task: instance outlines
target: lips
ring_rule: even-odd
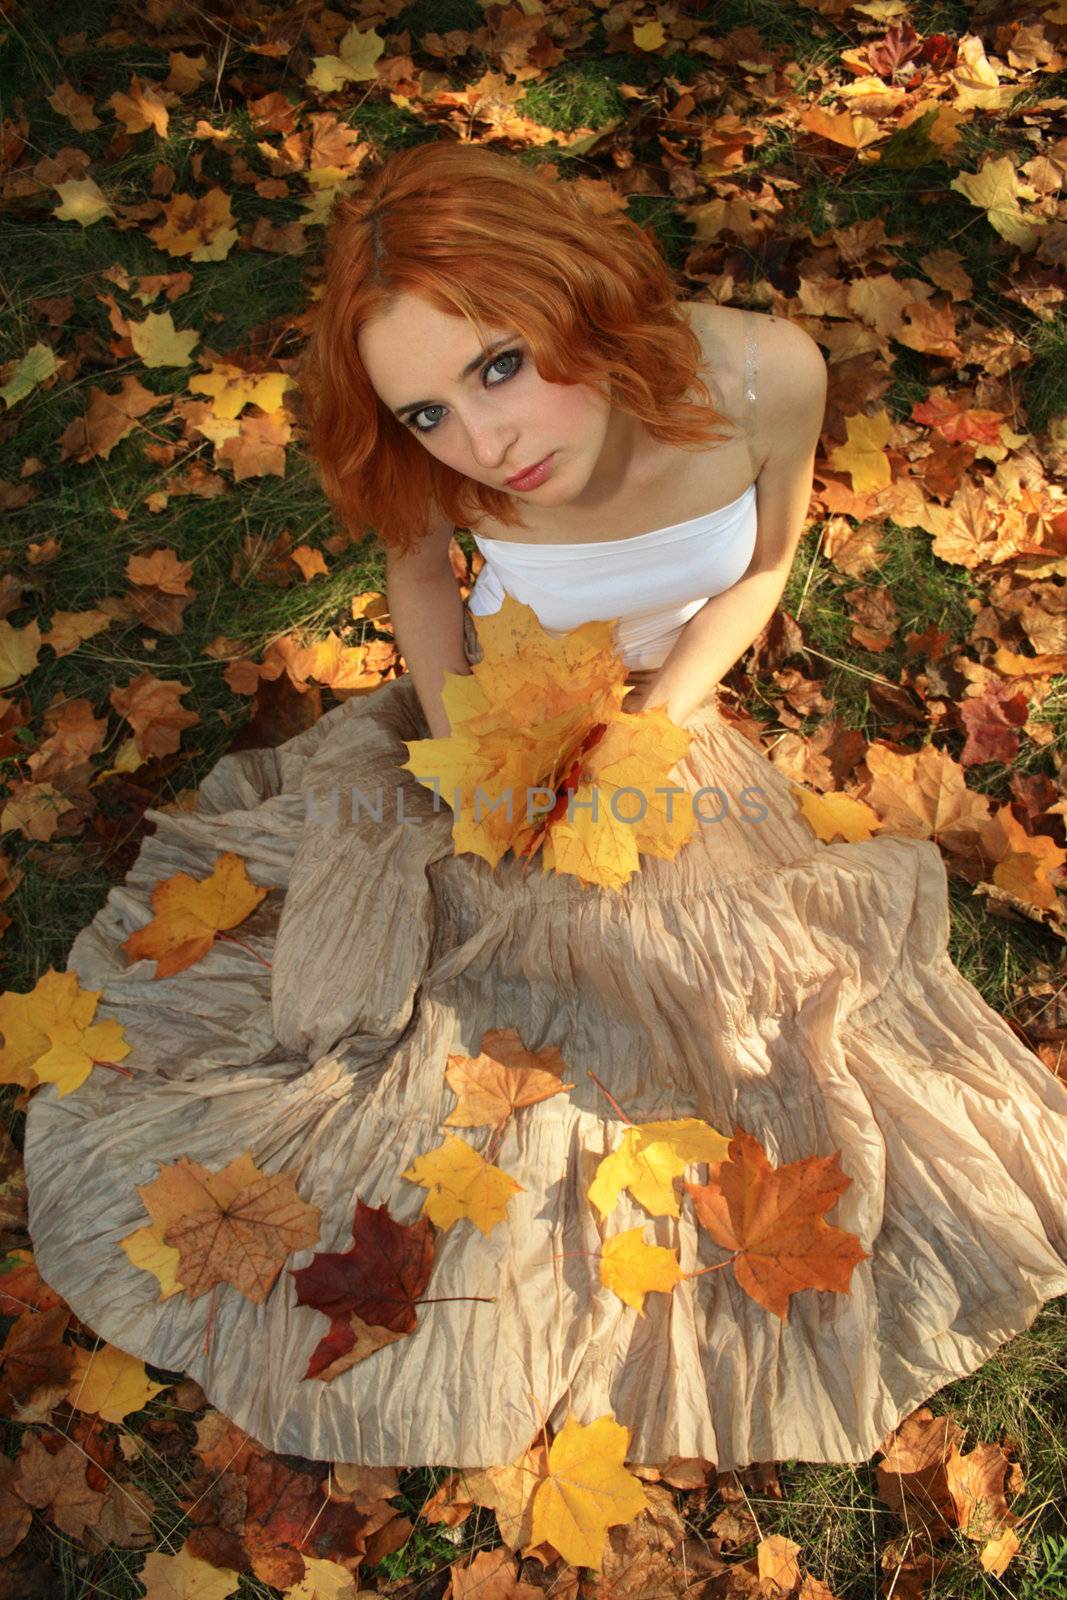
[[[534,463],[506,480],[506,483],[510,486],[520,485],[525,480],[546,464],[554,453],[554,451],[547,456]]]

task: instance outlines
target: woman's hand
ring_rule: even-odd
[[[647,708],[647,687],[643,685],[636,685],[631,687],[622,702],[621,709],[628,714],[636,714]]]
[[[628,714],[634,714],[657,707],[669,712],[667,695],[661,692],[657,695],[652,684],[639,682],[631,687],[622,702],[621,709]]]

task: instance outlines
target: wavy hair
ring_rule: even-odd
[[[365,322],[390,310],[399,294],[415,293],[447,315],[462,315],[472,325],[484,351],[489,341],[478,325],[514,325],[528,341],[538,373],[549,383],[606,385],[611,405],[639,419],[651,436],[689,450],[723,441],[724,416],[714,409],[707,386],[696,374],[702,358],[701,342],[685,322],[670,272],[657,246],[631,218],[597,211],[567,183],[550,181],[511,157],[476,146],[440,141],[394,153],[360,193],[339,198],[330,216],[323,287],[300,377],[312,456],[342,527],[357,537],[372,529],[386,547],[405,555],[429,529],[434,506],[460,528],[486,514],[505,525],[525,527],[516,498],[460,474],[437,460],[382,403],[374,391],[357,350],[357,335]],[[686,401],[694,391],[704,402]]]

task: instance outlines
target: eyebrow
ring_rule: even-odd
[[[521,337],[518,333],[513,332],[495,341],[485,350],[478,353],[464,368],[457,381],[462,382],[467,378],[493,353],[505,345]],[[394,414],[399,418],[439,403],[432,400],[422,400],[395,408]]]

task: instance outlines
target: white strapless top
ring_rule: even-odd
[[[531,607],[545,631],[555,636],[593,620],[615,620],[614,647],[629,668],[656,668],[662,664],[683,626],[711,596],[729,588],[743,576],[754,554],[756,538],[756,491],[754,483],[735,501],[710,513],[622,539],[550,544],[483,538],[471,533],[485,561],[468,598],[468,611],[477,617],[498,611],[506,594]]]

